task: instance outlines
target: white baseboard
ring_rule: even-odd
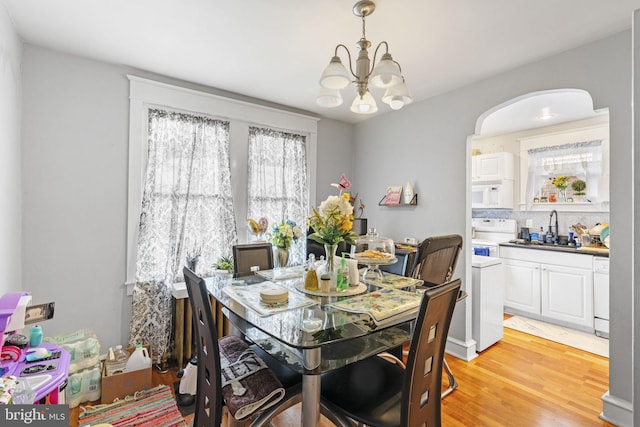
[[[624,427],[633,427],[633,407],[632,403],[611,395],[608,390],[602,397],[603,405],[603,410],[599,417],[604,420],[617,426]]]
[[[476,341],[472,339],[467,341],[462,341],[452,337],[448,337],[445,350],[446,353],[463,360],[467,361],[467,362],[472,360],[478,356],[476,350]]]

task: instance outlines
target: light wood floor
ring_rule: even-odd
[[[459,388],[442,401],[442,426],[495,426],[542,427],[559,426],[568,427],[613,426],[597,417],[602,410],[601,396],[608,390],[608,359],[506,328],[503,340],[483,352],[470,363],[447,355],[447,360],[459,383]],[[300,423],[300,407],[299,405],[278,416],[273,423],[275,427],[298,427]],[[154,371],[154,382],[171,384],[176,380],[175,371],[162,375]],[[75,407],[71,412],[71,427],[76,427],[78,411]],[[321,426],[333,426],[323,418]]]

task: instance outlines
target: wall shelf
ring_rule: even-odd
[[[580,202],[569,203],[557,202],[548,203],[534,203],[529,206],[522,204],[519,205],[519,211],[528,211],[532,212],[545,211],[547,212],[555,209],[560,212],[609,212],[609,202],[599,202],[601,203],[594,202],[590,203]]]
[[[382,197],[378,204],[380,206],[396,207],[405,206],[416,206],[418,203],[418,193],[414,194],[410,202],[408,203],[404,203],[401,199],[400,203],[394,204],[389,204],[385,203],[386,197],[386,195]]]

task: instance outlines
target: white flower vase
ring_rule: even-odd
[[[414,196],[414,190],[412,184],[408,181],[404,189],[404,203],[406,204],[410,204]]]

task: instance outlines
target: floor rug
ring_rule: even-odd
[[[101,423],[108,423],[116,427],[134,426],[139,427],[174,427],[187,425],[179,411],[170,386],[164,385],[137,393],[133,396],[110,404],[83,408],[79,418],[79,427],[86,427]]]
[[[195,411],[195,399],[194,402],[190,405],[182,405],[178,404],[178,408],[183,417],[194,413]],[[174,392],[176,395],[179,393],[179,389],[180,381],[178,381],[173,383]]]
[[[504,326],[508,328],[516,330],[579,349],[605,357],[609,358],[609,340],[595,335],[539,321],[518,316],[513,316],[504,320]]]

